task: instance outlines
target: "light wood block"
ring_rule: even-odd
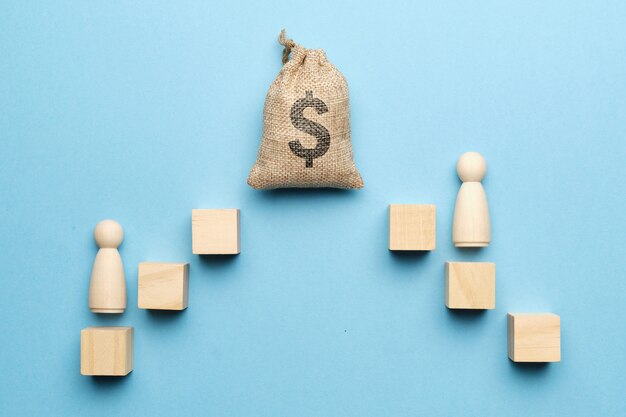
[[[508,354],[510,359],[515,362],[560,362],[560,318],[558,315],[549,313],[508,313]]]
[[[168,263],[144,262],[139,264],[138,283],[138,307],[142,309],[175,310],[183,310],[187,308],[188,304],[188,263]]]
[[[240,209],[194,209],[192,212],[192,250],[193,254],[207,255],[232,254],[240,254]]]
[[[436,205],[401,205],[393,204],[389,206],[389,250],[396,251],[431,251],[435,249],[436,245]]]
[[[133,368],[133,335],[134,331],[132,327],[90,327],[81,330],[81,375],[87,375],[110,376],[124,376],[131,372]]]
[[[467,262],[446,262],[445,267],[445,303],[448,308],[453,309],[495,309],[495,263]]]

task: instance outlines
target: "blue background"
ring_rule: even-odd
[[[626,336],[624,332],[626,149],[626,2],[582,1],[283,2],[81,2],[5,0],[0,5],[0,237],[2,340],[0,368],[0,414],[4,416],[166,416],[177,415],[238,416],[556,416],[625,415]],[[257,192],[244,183],[258,151],[265,93],[281,67],[280,28],[305,47],[322,48],[350,82],[355,158],[367,186],[361,191],[320,190]],[[484,184],[492,213],[493,245],[483,250],[456,250],[451,243],[453,204],[460,184],[455,171],[456,158],[468,149],[482,152],[489,164]],[[128,310],[121,316],[92,315],[87,306],[89,275],[96,250],[92,227],[102,218],[114,218],[124,226],[126,237],[121,249],[128,287]],[[507,359],[506,312],[551,311],[562,318],[562,363],[520,366]],[[135,369],[127,378],[92,378],[79,375],[79,331],[94,324],[135,326]],[[444,261],[492,261],[497,263],[497,309],[475,314],[448,312],[443,303]],[[181,313],[158,313],[137,309],[137,266],[143,260],[191,262],[189,308]],[[437,251],[399,256],[387,250],[388,203],[432,203],[437,205]],[[241,207],[242,253],[234,257],[199,257],[191,254],[191,209]]]

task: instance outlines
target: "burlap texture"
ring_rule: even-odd
[[[284,38],[284,31],[278,40],[286,47],[283,59],[284,66],[270,87],[265,101],[263,135],[257,159],[246,182],[255,189],[328,187],[335,188],[363,188],[363,182],[354,162],[351,140],[348,87],[345,78],[327,59],[323,49],[309,50]]]

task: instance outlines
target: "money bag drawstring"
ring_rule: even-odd
[[[283,65],[287,63],[292,48],[296,45],[294,41],[291,39],[287,39],[286,37],[286,33],[285,29],[283,29],[280,34],[279,38],[278,39],[279,43],[284,46],[282,61]]]

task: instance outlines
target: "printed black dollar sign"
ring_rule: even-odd
[[[323,126],[304,117],[303,112],[308,107],[312,107],[320,115],[329,112],[328,108],[322,100],[313,97],[313,91],[306,91],[305,97],[296,101],[292,107],[290,115],[292,124],[298,129],[317,138],[317,144],[315,148],[304,148],[299,140],[290,141],[289,146],[292,152],[297,156],[306,160],[306,168],[313,168],[313,159],[323,156],[328,150],[330,146],[330,135],[327,129]]]

